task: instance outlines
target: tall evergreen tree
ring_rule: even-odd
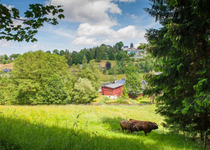
[[[90,60],[94,59],[93,58],[93,54],[91,50],[89,50],[86,55],[87,61],[90,62]]]
[[[108,71],[111,67],[111,64],[108,60],[106,63],[106,68]]]
[[[115,60],[115,58],[116,60],[115,55],[112,49],[109,49],[108,55],[108,59],[111,60]]]
[[[97,47],[96,50],[96,59],[95,60],[96,62],[100,62],[101,60],[101,52],[100,48]]]
[[[70,54],[69,50],[65,50],[65,54],[64,55],[67,60],[67,63],[70,67],[72,65],[72,61],[71,52]]]
[[[210,12],[210,1],[202,0],[165,0],[161,1],[157,0],[150,0],[152,3],[152,7],[145,9],[149,14],[159,20],[162,26],[160,29],[148,29],[146,36],[148,39],[150,45],[147,50],[156,58],[162,58],[162,65],[161,69],[162,73],[158,75],[150,75],[148,82],[154,88],[147,91],[147,94],[158,94],[163,93],[156,100],[164,102],[159,106],[158,112],[166,117],[167,126],[171,128],[177,128],[190,133],[201,133],[201,138],[203,132],[208,130],[210,127],[210,68],[209,64],[210,56],[210,42],[209,38],[210,34],[210,24],[209,20]]]
[[[132,42],[130,45],[130,48],[133,48],[134,46]]]

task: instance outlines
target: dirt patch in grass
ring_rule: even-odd
[[[0,64],[0,70],[7,68],[8,69],[13,69],[14,62],[7,64]]]

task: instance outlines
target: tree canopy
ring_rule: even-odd
[[[150,45],[147,49],[156,59],[161,58],[162,60],[162,65],[160,69],[162,73],[158,75],[150,75],[148,82],[154,88],[147,91],[147,94],[160,94],[157,100],[163,102],[159,107],[158,112],[166,117],[167,126],[173,129],[177,128],[190,133],[196,133],[200,132],[202,138],[202,133],[210,128],[210,68],[209,64],[210,56],[210,42],[209,38],[210,34],[210,24],[209,20],[210,13],[209,9],[210,1],[202,0],[166,0],[162,1],[156,0],[150,0],[152,4],[151,8],[147,8],[146,10],[150,15],[158,20],[162,26],[160,29],[148,29],[146,36]]]
[[[64,15],[62,14],[64,10],[59,6],[47,5],[45,6],[41,4],[30,4],[29,6],[29,10],[24,11],[24,16],[23,18],[21,17],[18,9],[14,8],[10,9],[5,6],[1,4],[0,5],[0,39],[4,39],[8,41],[12,40],[15,41],[22,42],[20,41],[34,42],[38,40],[33,36],[38,32],[37,29],[43,26],[45,22],[55,25],[58,24],[57,17],[60,19],[64,18]],[[14,24],[15,19],[22,22],[16,26]],[[49,15],[51,15],[54,17],[49,17]]]
[[[56,54],[51,54],[40,51],[34,52],[29,52],[19,56],[15,62],[13,71],[9,79],[5,79],[6,87],[0,84],[0,89],[6,88],[4,92],[5,97],[4,101],[8,101],[17,104],[56,104],[67,103],[67,100],[70,99],[71,88],[72,88],[71,84],[68,85],[64,83],[69,83],[69,81],[72,81],[68,73],[67,74],[68,65],[65,58],[60,56]],[[15,90],[15,91],[11,96],[7,88]],[[16,100],[18,100],[13,102],[11,100],[12,98]]]

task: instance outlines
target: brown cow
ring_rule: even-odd
[[[158,129],[158,125],[156,123],[147,121],[143,121],[132,119],[129,120],[129,121],[134,123],[135,124],[135,128],[138,129],[135,131],[144,131],[146,137],[147,132],[148,133],[149,133],[154,129]]]
[[[130,121],[121,120],[120,123],[121,129],[124,133],[124,130],[127,130],[132,133],[133,132],[137,130],[137,128],[136,128],[134,123]]]

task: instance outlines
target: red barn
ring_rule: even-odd
[[[119,97],[123,94],[122,90],[123,88],[123,84],[119,83],[115,83],[113,84],[103,85],[102,88],[102,94],[104,95],[111,96],[115,96]]]

